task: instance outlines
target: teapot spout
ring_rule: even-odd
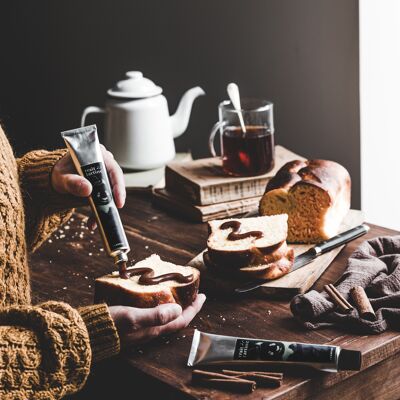
[[[205,93],[203,89],[199,87],[195,87],[185,92],[180,101],[177,109],[174,115],[170,116],[171,125],[174,139],[184,133],[188,125],[190,115],[192,107],[194,101],[198,96],[205,95]]]

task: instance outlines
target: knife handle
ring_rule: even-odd
[[[349,242],[365,234],[370,230],[369,226],[363,224],[356,227],[346,231],[333,237],[332,238],[320,243],[313,248],[316,255],[323,254],[331,250]]]

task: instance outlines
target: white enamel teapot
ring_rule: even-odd
[[[160,167],[172,160],[175,155],[174,139],[182,134],[187,127],[193,102],[197,97],[206,93],[199,87],[190,88],[182,97],[174,115],[170,116],[166,99],[162,94],[162,88],[154,84],[151,80],[144,78],[142,73],[138,71],[131,71],[126,73],[126,79],[120,81],[111,89],[107,91],[108,97],[104,108],[89,106],[83,112],[81,120],[81,126],[85,125],[86,116],[91,113],[105,113],[106,118],[105,125],[105,136],[104,141],[107,149],[111,151],[117,161],[122,167],[131,169],[144,170]]]

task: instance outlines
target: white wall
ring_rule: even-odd
[[[361,138],[361,194],[362,208],[366,215],[366,221],[400,230],[400,0],[360,0],[359,4],[360,22],[360,96]]]

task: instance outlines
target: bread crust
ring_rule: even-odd
[[[277,279],[285,275],[291,271],[293,265],[294,259],[294,250],[289,248],[285,256],[271,263],[259,266],[259,265],[244,267],[239,270],[242,275],[246,275],[250,278],[265,279],[272,280]]]
[[[255,262],[256,253],[249,249],[237,251],[214,250],[208,246],[208,256],[213,264],[220,265],[225,265],[232,269],[237,269]]]
[[[192,304],[196,297],[198,292],[200,281],[200,272],[196,269],[192,268],[194,276],[193,281],[184,285],[172,282],[170,286],[151,292],[140,292],[136,290],[129,290],[119,285],[117,279],[121,278],[108,275],[96,279],[95,284],[95,303],[106,302],[109,306],[116,305],[122,305],[140,308],[152,308],[164,303],[175,303],[179,304],[184,308]]]
[[[213,264],[226,266],[233,269],[237,269],[256,263],[270,263],[275,261],[284,256],[287,250],[287,246],[285,241],[282,241],[274,245],[265,247],[259,247],[253,246],[245,250],[218,250],[208,247],[208,256]]]
[[[243,278],[245,277],[250,279],[255,278],[272,280],[277,279],[289,273],[293,265],[294,259],[294,250],[286,246],[286,249],[283,255],[272,262],[266,262],[258,264],[252,264],[239,268],[234,269],[225,263],[215,264],[211,259],[208,251],[203,253],[203,260],[205,264],[210,270],[222,275],[226,276],[227,273],[232,274],[237,278]]]
[[[350,200],[351,179],[348,171],[341,165],[333,161],[316,159],[317,160],[308,160],[304,161],[296,160],[286,163],[267,184],[265,194],[276,189],[292,190],[295,185],[310,185],[318,187],[322,189],[328,193],[332,203],[338,194],[344,190],[347,194],[349,202]]]

